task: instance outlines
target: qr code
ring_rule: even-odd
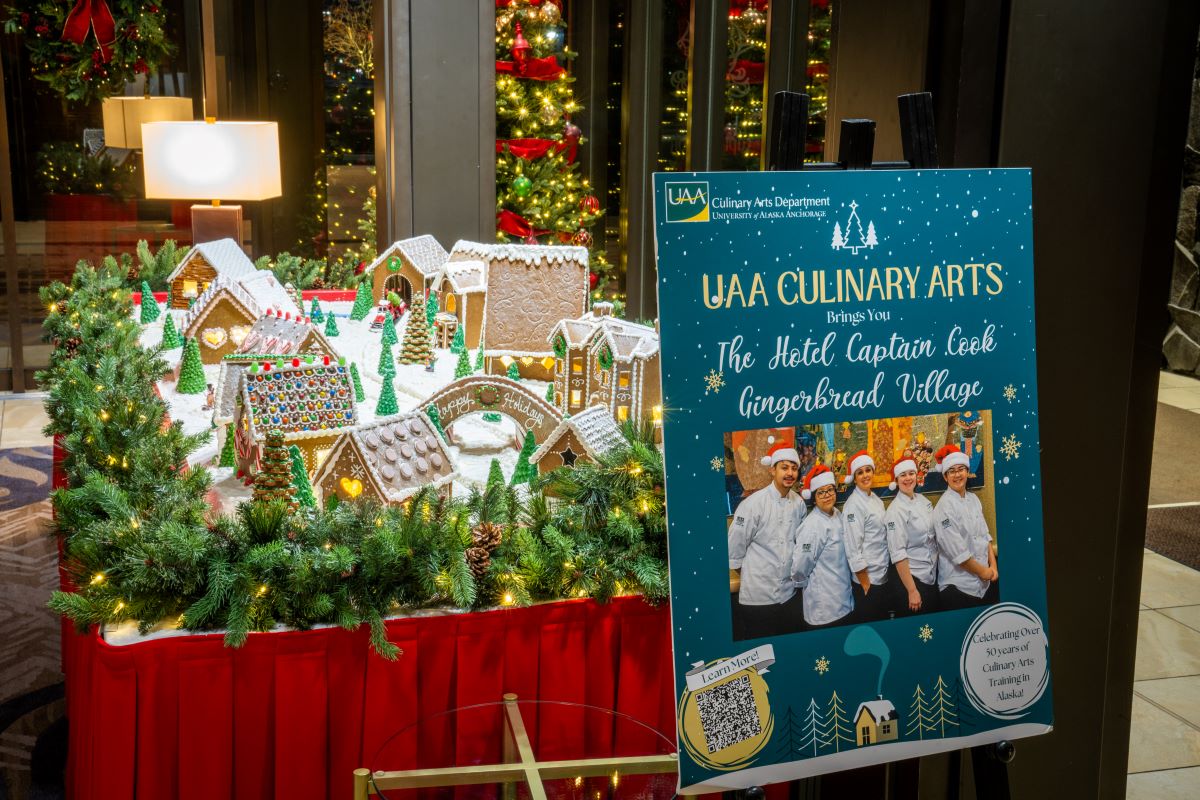
[[[744,675],[697,694],[696,700],[707,747],[710,754],[747,740],[762,732],[749,675]]]

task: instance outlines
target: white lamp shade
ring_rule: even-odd
[[[141,123],[161,121],[190,121],[193,117],[192,99],[184,97],[157,97],[109,97],[104,99],[102,106],[103,125],[106,146],[119,148],[138,149],[142,148]]]
[[[278,135],[278,125],[273,122],[154,122],[141,125],[146,198],[189,200],[263,200],[281,195]]]

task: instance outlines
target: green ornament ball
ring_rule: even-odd
[[[515,178],[512,183],[513,189],[517,196],[522,197],[526,197],[530,192],[532,188],[532,181],[528,178],[522,175]]]

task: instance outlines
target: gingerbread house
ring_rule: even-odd
[[[257,269],[253,275],[238,279],[223,275],[218,276],[183,315],[179,326],[186,338],[196,338],[200,344],[201,360],[206,364],[218,364],[223,356],[238,351],[259,320],[265,316],[268,310],[280,315],[299,316],[300,312],[271,271]]]
[[[449,259],[438,272],[433,282],[433,288],[438,293],[441,313],[453,315],[464,332],[464,345],[473,350],[479,347],[482,333],[487,282],[487,263],[478,259],[464,257],[456,245]]]
[[[454,247],[454,256],[460,260],[476,260],[484,262],[486,287],[480,346],[484,352],[486,373],[505,374],[509,366],[515,363],[522,378],[550,381],[554,376],[555,358],[548,341],[552,330],[561,319],[579,317],[587,310],[588,290],[588,253],[584,247],[474,243],[460,241]]]
[[[220,275],[237,280],[252,275],[257,269],[234,239],[226,238],[194,245],[166,279],[170,288],[171,308],[186,309],[193,301],[197,301]]]
[[[454,459],[424,412],[414,411],[388,417],[340,433],[333,447],[311,482],[325,500],[334,495],[343,501],[365,496],[383,504],[403,503],[425,486],[432,486],[442,497],[449,497],[457,469]]]
[[[357,424],[353,389],[348,366],[324,357],[318,363],[308,364],[302,359],[294,359],[281,367],[271,362],[250,365],[241,373],[234,423],[238,476],[250,479],[257,470],[267,432],[274,429],[283,431],[285,443],[297,445],[303,457],[307,471],[311,474],[319,467],[343,430]]]
[[[265,356],[292,355],[314,355],[338,358],[338,353],[320,328],[312,323],[310,317],[296,316],[288,312],[270,309],[256,321],[237,347],[238,355],[261,354]]]
[[[597,462],[600,457],[625,443],[625,439],[606,406],[599,405],[588,408],[579,414],[564,419],[529,458],[530,464],[537,467],[539,474],[544,474],[560,467],[572,467],[583,461]]]
[[[376,304],[390,293],[396,293],[407,305],[411,304],[414,291],[426,291],[449,256],[433,235],[422,235],[393,243],[365,268],[371,276],[374,300]]]

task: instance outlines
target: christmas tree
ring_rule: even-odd
[[[154,298],[147,281],[142,281],[141,286],[141,302],[140,323],[147,324],[158,319],[161,313],[158,305]]]
[[[430,290],[426,303],[426,317],[427,325],[432,328],[435,322],[436,316],[440,309],[439,304],[438,296],[436,292]]]
[[[759,170],[764,132],[763,120],[764,102],[763,84],[767,52],[767,13],[758,7],[756,0],[750,0],[743,7],[731,6],[728,18],[728,31],[729,65],[725,82],[724,113],[724,155],[720,168],[728,170]]]
[[[428,323],[426,321],[424,295],[419,292],[414,293],[412,306],[407,324],[405,328],[404,339],[398,361],[403,364],[426,364],[432,354]]]
[[[394,375],[395,369],[391,344],[385,342],[382,346],[379,361],[377,368],[377,372],[382,375],[390,370]]]
[[[431,404],[426,409],[426,414],[429,418],[432,425],[437,431],[444,441],[449,441],[448,436],[440,420],[440,415],[436,406]]]
[[[385,344],[389,345],[396,344],[398,340],[393,316],[390,313],[385,315],[385,319],[383,325],[381,337],[381,341]]]
[[[588,229],[602,217],[600,201],[591,193],[587,179],[580,175],[576,152],[583,142],[581,129],[571,122],[571,116],[582,111],[563,63],[576,55],[564,47],[567,29],[558,3],[515,0],[496,10],[496,147],[497,240],[531,243],[570,243],[591,248],[592,236]],[[608,266],[598,251],[591,256],[593,273],[602,274]]]
[[[451,341],[450,351],[455,354],[466,353],[465,341],[464,326],[459,324]]]
[[[310,508],[316,508],[316,500],[307,473],[302,455],[298,447],[290,444],[288,451],[291,461],[291,474],[292,482],[295,488],[295,498],[299,505]]]
[[[463,378],[473,373],[473,371],[467,351],[464,349],[459,352],[454,375],[455,379]]]
[[[266,433],[266,441],[261,455],[260,466],[254,478],[253,500],[257,502],[286,501],[290,509],[294,511],[296,507],[295,498],[295,488],[292,483],[292,464],[288,449],[284,442],[282,431],[275,429]]]
[[[324,321],[325,316],[323,312],[316,296],[314,296],[311,303],[309,316],[312,321],[319,323]]]
[[[545,398],[549,403],[553,404],[556,402],[555,393],[554,383],[550,382],[547,387]]]
[[[206,388],[206,382],[198,344],[195,339],[190,339],[185,342],[176,390],[180,394],[196,394],[203,393]]]
[[[371,286],[371,281],[365,280],[358,285],[354,304],[351,311],[350,318],[353,321],[360,321],[366,318],[373,305],[373,298]]]
[[[513,361],[507,366],[506,375],[509,379],[516,381],[522,380],[517,362]]]
[[[523,443],[511,480],[512,485],[528,483],[537,475],[537,470],[528,461],[537,447],[532,430],[526,432]]]
[[[169,310],[166,313],[166,318],[164,323],[162,339],[162,347],[165,349],[172,349],[180,347],[183,343],[175,327],[172,315]]]
[[[232,425],[225,425],[225,438],[219,458],[218,466],[224,468],[231,468],[236,467],[235,432]]]
[[[493,458],[490,463],[486,485],[489,489],[494,486],[499,486],[504,487],[505,481],[500,464],[498,459]]]
[[[386,372],[382,374],[383,389],[377,403],[375,411],[376,415],[380,417],[392,415],[398,413],[398,406],[393,383],[394,371],[392,372]]]
[[[327,337],[335,337],[339,335],[339,330],[336,323],[335,316],[332,312],[326,317],[326,320],[324,330],[324,335]]]
[[[476,373],[484,369],[484,352],[482,346],[477,351],[477,352],[473,367]]]
[[[365,395],[359,374],[356,363],[352,363],[350,369],[350,373],[354,390],[355,398],[355,402],[360,403],[365,400]]]

